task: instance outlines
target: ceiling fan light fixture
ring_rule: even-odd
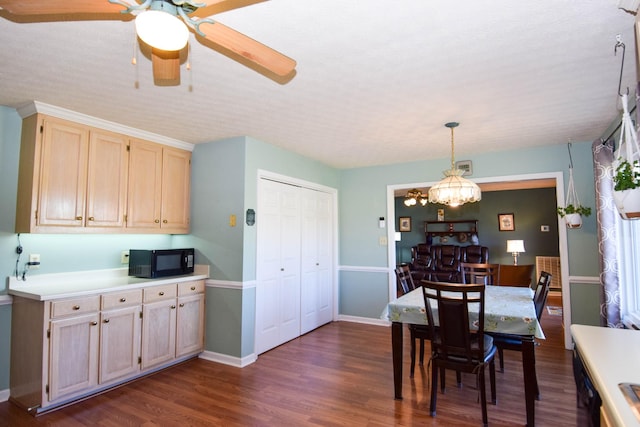
[[[168,51],[177,51],[183,49],[188,42],[189,32],[187,27],[183,21],[175,15],[161,10],[146,10],[139,14],[135,20],[136,32],[139,38],[147,44],[157,49]]]

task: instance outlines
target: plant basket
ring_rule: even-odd
[[[582,215],[578,214],[579,213],[576,213],[572,214],[566,214],[565,217],[565,221],[568,228],[580,228],[582,225]]]
[[[638,144],[637,134],[633,127],[632,121],[628,111],[627,102],[627,95],[623,94],[621,97],[623,109],[620,134],[620,142],[617,150],[614,155],[613,169],[614,171],[614,186],[613,199],[620,216],[624,219],[640,219],[640,167],[638,162],[640,162],[640,148]],[[621,172],[626,169],[626,173]]]

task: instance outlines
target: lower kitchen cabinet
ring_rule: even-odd
[[[142,293],[140,289],[133,291],[112,293],[102,296],[102,309],[100,323],[100,356],[99,383],[103,384],[113,380],[134,375],[140,370],[140,342],[142,303]]]
[[[10,400],[35,414],[61,406],[193,356],[204,350],[204,280],[198,280],[97,294],[80,297],[41,301],[13,296],[10,389]]]
[[[48,398],[51,402],[63,398],[69,398],[96,386],[98,382],[98,312],[62,319],[52,320],[50,324],[50,340]]]

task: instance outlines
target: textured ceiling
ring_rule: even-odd
[[[618,8],[616,0],[542,0],[523,2],[508,0],[272,0],[214,16],[221,22],[297,60],[297,76],[282,85],[200,44],[191,36],[191,73],[182,65],[182,85],[174,87],[154,87],[150,61],[139,52],[137,68],[130,63],[136,44],[133,21],[104,21],[17,23],[0,10],[0,104],[16,108],[34,100],[196,144],[244,134],[339,168],[345,168],[449,157],[450,135],[444,123],[451,121],[461,122],[455,133],[457,159],[473,158],[473,153],[592,140],[600,136],[620,114],[617,94],[622,52],[613,53],[618,33],[627,47],[622,87],[635,88],[634,16]]]

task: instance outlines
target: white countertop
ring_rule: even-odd
[[[128,268],[48,274],[28,276],[25,281],[19,280],[14,277],[9,277],[8,294],[41,301],[80,296],[113,291],[134,289],[149,286],[168,284],[188,281],[205,279],[209,277],[209,265],[196,265],[193,274],[152,279],[147,279],[128,276]]]
[[[640,384],[640,331],[580,325],[571,325],[571,333],[584,365],[600,396],[612,423],[616,426],[640,426],[639,422],[618,386],[619,383],[633,383]]]

